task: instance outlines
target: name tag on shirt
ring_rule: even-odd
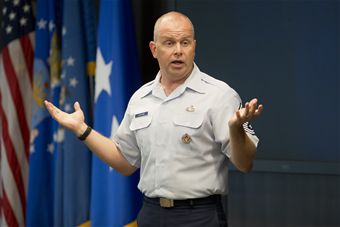
[[[146,112],[142,112],[142,113],[135,114],[135,118],[142,117],[143,116],[147,116],[148,114],[147,110]]]

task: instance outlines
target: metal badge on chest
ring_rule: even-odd
[[[189,134],[185,133],[182,137],[182,142],[185,144],[189,144],[192,140],[191,136]],[[185,108],[187,109],[184,109],[188,112],[193,112],[195,111],[195,107],[192,105],[189,106]]]

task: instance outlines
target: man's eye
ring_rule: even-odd
[[[191,43],[188,41],[183,41],[182,44],[185,48],[187,46]]]
[[[172,46],[173,42],[169,41],[166,41],[165,44],[167,46]]]

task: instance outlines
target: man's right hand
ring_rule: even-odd
[[[125,158],[122,154],[119,149],[113,141],[109,138],[105,137],[99,133],[92,129],[91,133],[84,142],[88,147],[92,151],[102,160],[122,174],[126,176],[131,175],[137,168],[131,165]],[[84,115],[82,111],[78,102],[74,102],[74,107],[75,111],[72,113],[67,113],[61,110],[55,106],[51,103],[45,100],[44,102],[46,107],[48,111],[55,120],[60,124],[66,128],[72,131],[78,137],[84,133],[87,128]]]
[[[48,111],[52,117],[53,118],[60,124],[71,131],[76,134],[77,137],[81,135],[86,130],[87,126],[85,122],[84,123],[85,119],[84,114],[80,107],[80,104],[77,102],[74,103],[74,107],[75,111],[72,113],[67,113],[61,110],[55,106],[50,102],[46,100],[45,99],[44,103]]]

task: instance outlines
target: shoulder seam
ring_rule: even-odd
[[[149,86],[153,84],[155,80],[151,80],[153,81],[150,81],[145,84],[141,86],[141,88]]]

